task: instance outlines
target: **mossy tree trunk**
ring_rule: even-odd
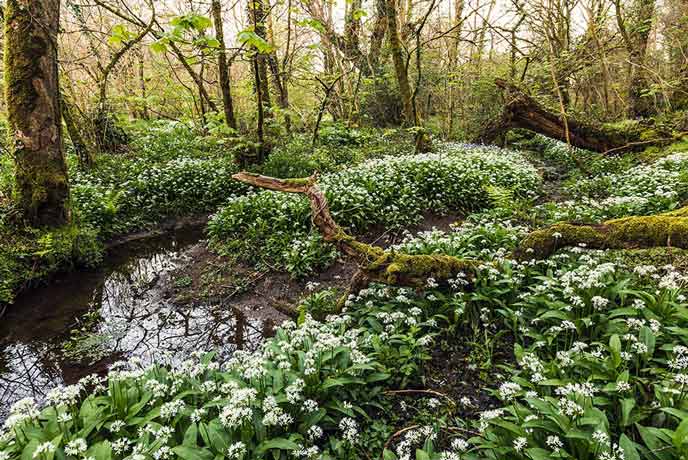
[[[13,154],[16,165],[16,184],[19,202],[27,219],[34,225],[58,226],[67,223],[69,219],[68,199],[69,193],[67,170],[62,144],[61,117],[57,63],[57,37],[59,26],[60,0],[7,0],[5,7],[5,85],[8,116]]]
[[[668,38],[669,44],[669,52],[672,69],[678,83],[674,89],[671,99],[672,108],[680,110],[688,110],[688,0],[670,0],[667,2],[670,9],[671,17],[675,18],[673,24],[670,24],[665,32]]]
[[[217,55],[220,87],[223,100],[223,108],[225,116],[225,123],[231,128],[236,129],[237,127],[234,111],[233,100],[231,92],[231,84],[229,68],[227,60],[226,45],[225,46],[221,4],[220,0],[212,0],[212,15],[217,39],[219,43],[218,56]]]
[[[620,33],[628,53],[628,79],[627,90],[628,94],[627,109],[628,118],[641,118],[651,116],[654,112],[651,98],[645,94],[649,86],[646,68],[646,58],[649,38],[652,30],[655,13],[655,0],[633,0],[628,8],[624,9],[621,4],[621,0],[614,0],[616,21]]]
[[[507,102],[498,117],[489,123],[475,141],[485,143],[492,143],[507,131],[513,128],[523,128],[565,142],[579,148],[604,153],[620,154],[625,152],[642,150],[651,145],[661,145],[673,142],[677,134],[670,132],[663,133],[644,128],[641,124],[625,127],[621,129],[603,125],[598,125],[568,117],[563,121],[561,114],[548,109],[514,85],[498,78],[494,83],[505,92]]]
[[[557,249],[569,246],[584,245],[589,248],[602,249],[625,249],[663,247],[674,247],[688,250],[688,206],[674,211],[652,216],[636,216],[610,220],[594,225],[587,225],[568,223],[562,223],[532,232],[522,242],[517,252],[518,256],[522,258],[536,258],[541,259],[551,256]]]
[[[272,107],[270,99],[268,80],[267,59],[267,55],[254,47],[252,51],[251,59],[254,82],[254,90],[256,95],[257,113],[257,129],[258,147],[255,158],[239,158],[241,164],[256,163],[262,163],[267,157],[271,150],[271,144],[265,132],[265,120],[272,117]],[[249,0],[247,8],[250,23],[253,25],[254,33],[267,42],[266,22],[267,14],[266,8],[262,0]]]
[[[86,143],[73,117],[73,106],[62,96],[60,101],[62,117],[74,150],[74,152],[77,156],[80,169],[88,169],[92,167],[94,162],[94,155]]]
[[[398,22],[396,0],[386,0],[385,7],[387,31],[389,44],[394,66],[396,78],[400,94],[404,115],[406,126],[415,126],[416,124],[412,99],[412,95],[404,52],[398,28]]]
[[[270,118],[272,111],[272,106],[270,96],[268,78],[267,55],[260,52],[256,48],[253,58],[257,64],[258,71],[255,77],[255,85],[260,87],[260,91],[261,97],[259,102],[262,104],[264,115]],[[249,22],[253,25],[254,31],[260,38],[267,42],[268,40],[266,27],[267,11],[265,6],[263,0],[249,0],[248,5]],[[260,92],[255,87],[257,95]]]
[[[272,20],[272,16],[269,11],[266,18],[268,27],[267,28],[269,43],[274,47],[266,57],[268,67],[270,71],[271,79],[277,98],[277,105],[282,111],[284,119],[285,127],[288,133],[291,132],[291,118],[289,114],[289,102],[288,81],[286,69],[286,65],[280,65],[277,54],[277,46],[275,46]]]
[[[380,57],[383,46],[384,37],[387,30],[387,21],[386,0],[375,0],[375,17],[370,38],[370,44],[368,58],[368,62],[374,76],[379,76],[382,72],[380,64]]]

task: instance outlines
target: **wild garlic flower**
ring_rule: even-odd
[[[563,443],[559,437],[555,435],[551,435],[547,437],[546,442],[547,446],[554,452],[552,453],[557,453],[558,451],[564,447]]]
[[[66,454],[72,456],[76,456],[81,454],[85,452],[88,448],[86,440],[82,438],[78,438],[72,441],[71,441],[65,446],[64,450]]]
[[[33,453],[32,458],[40,458],[43,454],[47,454],[52,453],[56,450],[56,446],[52,442],[48,441],[43,443],[38,444]]]
[[[339,428],[342,432],[342,435],[345,440],[354,445],[358,440],[358,427],[357,423],[352,417],[346,417],[341,419],[339,424]]]

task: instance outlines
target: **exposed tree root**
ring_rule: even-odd
[[[638,216],[609,220],[597,225],[588,225],[568,223],[562,223],[532,232],[522,241],[516,255],[521,258],[534,258],[543,259],[548,257],[558,249],[563,247],[584,244],[587,248],[604,249],[628,249],[662,247],[672,247],[688,249],[688,206],[674,211],[653,216]]]
[[[280,179],[243,172],[234,175],[233,178],[242,182],[259,187],[282,192],[305,194],[310,200],[312,220],[326,241],[333,243],[343,252],[353,258],[360,269],[353,277],[350,288],[351,292],[356,292],[373,282],[396,286],[417,287],[425,286],[429,278],[434,278],[439,285],[444,284],[458,276],[465,276],[469,282],[475,274],[480,261],[466,260],[444,255],[411,255],[398,253],[360,242],[343,230],[332,218],[325,195],[317,185],[315,176],[305,179]]]
[[[565,142],[570,141],[571,145],[579,148],[603,153],[616,154],[633,151],[640,151],[651,145],[668,145],[682,135],[671,132],[660,132],[655,128],[634,124],[623,128],[594,124],[568,117],[564,120],[560,114],[549,110],[533,98],[514,85],[498,78],[494,83],[506,92],[508,100],[499,117],[488,124],[476,140],[483,143],[492,143],[510,129],[515,128],[526,129]]]

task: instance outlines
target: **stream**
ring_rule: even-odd
[[[255,317],[221,300],[206,304],[178,305],[172,302],[169,292],[175,282],[172,272],[193,257],[191,250],[203,237],[202,230],[186,230],[123,245],[111,250],[106,262],[98,270],[73,272],[56,277],[49,284],[30,290],[19,297],[0,321],[0,420],[7,417],[10,406],[21,398],[31,397],[41,400],[48,391],[58,385],[71,384],[92,373],[104,374],[114,361],[138,356],[145,364],[158,359],[173,363],[181,361],[193,351],[215,350],[220,360],[228,358],[237,349],[255,350],[272,331],[276,323],[273,317]]]

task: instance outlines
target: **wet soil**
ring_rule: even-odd
[[[427,383],[427,388],[440,392],[450,398],[456,405],[456,413],[465,419],[470,419],[482,411],[501,406],[499,399],[492,395],[488,390],[495,388],[507,377],[499,371],[500,365],[509,364],[515,364],[515,358],[513,354],[513,339],[509,337],[500,337],[489,356],[482,347],[472,344],[466,340],[458,340],[456,336],[445,335],[437,342],[441,345],[432,350],[431,360],[426,363],[425,372]]]
[[[288,314],[297,302],[309,293],[308,285],[316,285],[318,290],[329,288],[345,289],[356,270],[355,263],[347,257],[341,257],[331,266],[304,279],[295,279],[287,273],[268,268],[256,269],[257,265],[266,266],[266,261],[242,261],[219,255],[208,249],[205,242],[199,242],[188,251],[189,261],[173,271],[173,275],[176,281],[171,287],[170,294],[176,304],[193,304],[201,302],[230,302],[234,307],[255,314],[276,309],[281,312]],[[400,242],[407,233],[415,233],[435,229],[448,231],[451,225],[459,220],[455,215],[441,216],[426,214],[421,223],[403,230],[386,230],[380,227],[371,228],[365,234],[358,237],[359,240],[386,248]]]

